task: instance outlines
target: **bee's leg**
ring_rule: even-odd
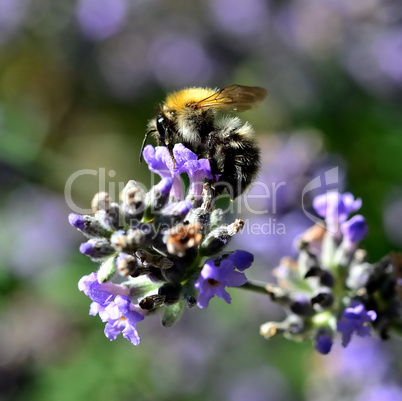
[[[214,184],[216,184],[218,180],[218,175],[220,174],[215,156],[216,146],[215,136],[213,132],[209,134],[208,139],[206,145],[206,151],[207,159],[209,160],[211,169],[211,174],[212,172],[213,177],[209,182],[212,188],[214,188]]]
[[[171,157],[173,164],[174,169],[176,169],[176,161],[174,157],[173,150],[173,144],[167,139],[165,139],[165,146],[167,147]]]

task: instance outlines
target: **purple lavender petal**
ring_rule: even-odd
[[[173,161],[167,147],[159,146],[155,148],[151,145],[147,145],[144,149],[143,154],[144,159],[147,163],[149,167],[150,171],[158,174],[162,177],[174,177],[175,173],[174,168]]]
[[[123,337],[129,340],[132,344],[136,346],[139,345],[140,341],[140,338],[136,329],[133,325],[128,324],[127,323],[122,331]]]
[[[246,251],[241,250],[237,250],[230,254],[229,253],[228,259],[233,263],[234,267],[240,271],[244,271],[245,270],[251,266],[254,260],[254,256],[250,253]]]
[[[351,213],[353,213],[360,208],[362,203],[361,199],[355,199],[351,193],[347,193],[341,194],[337,192],[332,191],[325,194],[319,195],[313,199],[313,206],[318,214],[322,217],[325,217],[326,219],[335,220],[341,222],[345,221]]]
[[[83,254],[87,256],[93,256],[95,252],[95,248],[93,243],[89,242],[85,242],[80,245],[79,251]]]
[[[341,224],[341,229],[345,239],[350,242],[354,242],[355,243],[360,241],[367,235],[368,229],[365,218],[360,215],[355,215],[349,220]]]
[[[247,279],[244,273],[237,271],[233,270],[227,274],[225,278],[225,280],[226,286],[231,287],[236,287],[244,285],[247,281]]]
[[[216,289],[216,293],[217,297],[224,299],[226,303],[230,304],[231,302],[231,298],[230,294],[226,291],[224,287],[217,287]]]
[[[225,289],[226,286],[231,287],[240,286],[246,283],[247,279],[243,273],[234,270],[233,264],[230,260],[226,259],[221,262],[219,266],[215,265],[214,261],[208,260],[205,264],[198,279],[195,284],[195,288],[199,290],[199,295],[197,303],[200,308],[207,307],[210,299],[215,295],[223,299],[229,304],[231,300],[230,296]]]
[[[173,179],[169,177],[164,177],[155,187],[160,191],[162,195],[166,195],[169,194],[173,185]]]
[[[84,216],[77,214],[73,213],[70,213],[68,217],[69,223],[74,227],[78,229],[83,230],[85,226],[84,221]]]
[[[123,334],[123,336],[135,345],[138,345],[140,341],[136,328],[136,323],[144,319],[143,315],[136,311],[129,298],[125,296],[118,295],[113,302],[109,304],[106,308],[110,318],[105,327],[105,334],[111,341],[116,339],[118,334]]]
[[[100,304],[105,305],[113,299],[117,295],[123,295],[128,296],[130,291],[128,287],[123,286],[111,283],[107,283],[99,284],[96,273],[92,273],[89,275],[83,276],[80,280],[78,284],[79,290],[84,292],[91,300]]]
[[[204,308],[208,307],[210,299],[215,295],[215,293],[211,287],[209,287],[207,282],[205,281],[201,281],[203,282],[197,282],[195,286],[195,288],[199,290],[200,292],[197,300],[197,304],[199,308]]]
[[[196,154],[182,144],[180,143],[174,145],[173,151],[173,154],[176,161],[176,165],[178,169],[182,168],[182,167],[186,162],[191,161],[197,161],[198,158]]]
[[[118,321],[111,321],[105,325],[105,327],[104,331],[105,335],[110,341],[114,341],[117,337],[122,331],[119,326],[118,323]]]
[[[368,323],[376,319],[376,313],[373,311],[367,311],[364,306],[364,305],[356,301],[352,303],[351,307],[345,309],[342,318],[337,325],[337,330],[342,333],[342,344],[345,348],[349,343],[354,332],[359,336],[365,337],[370,335],[370,328]]]

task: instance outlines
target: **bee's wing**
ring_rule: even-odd
[[[216,92],[212,95],[198,102],[193,102],[187,105],[195,109],[206,108],[213,108],[225,111],[243,111],[251,109],[255,104],[257,102],[261,101],[266,97],[267,93],[265,89],[258,87],[254,87],[239,85],[230,85]]]

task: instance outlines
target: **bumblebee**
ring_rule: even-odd
[[[149,122],[148,131],[144,139],[141,150],[140,161],[142,161],[142,152],[145,146],[148,135],[152,133],[159,144],[167,147],[173,159],[173,145],[180,142],[199,156],[209,159],[214,180],[214,187],[217,194],[227,190],[232,200],[243,193],[245,189],[249,186],[259,170],[260,156],[253,129],[249,123],[242,123],[239,118],[231,116],[218,117],[216,113],[231,111],[241,112],[250,109],[265,98],[267,94],[264,88],[238,85],[231,85],[219,90],[206,88],[188,88],[169,94],[164,102],[160,107],[156,117]]]

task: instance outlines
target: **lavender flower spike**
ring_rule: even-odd
[[[70,214],[70,223],[88,237],[88,241],[80,246],[80,252],[100,264],[98,272],[82,277],[78,287],[93,301],[90,307],[90,315],[98,315],[105,324],[105,336],[114,341],[120,333],[133,344],[138,345],[140,341],[135,325],[150,311],[163,310],[162,323],[165,327],[171,327],[181,317],[184,307],[191,308],[197,304],[205,308],[214,294],[230,303],[230,296],[224,288],[240,286],[248,282],[243,272],[253,263],[253,255],[245,251],[222,253],[228,241],[243,228],[244,223],[240,218],[227,225],[222,223],[222,209],[215,209],[215,195],[210,183],[205,183],[205,178],[214,179],[208,159],[198,159],[196,154],[181,144],[176,144],[173,149],[174,159],[166,147],[145,147],[143,154],[150,170],[160,175],[162,179],[146,192],[134,181],[130,181],[120,195],[120,203],[112,203],[109,195],[105,193],[96,194],[93,202],[93,216],[82,216]],[[185,194],[180,177],[182,173],[188,174],[190,182],[189,192]],[[103,215],[117,215],[114,224],[104,224]],[[120,276],[119,281],[124,280],[122,284],[113,284],[117,272]],[[204,265],[205,256],[212,258]]]
[[[358,302],[354,302],[351,307],[345,309],[342,319],[338,322],[337,326],[337,330],[342,333],[342,344],[345,348],[349,344],[353,333],[356,333],[358,336],[363,337],[370,336],[370,328],[369,323],[375,320],[377,316],[374,311],[367,311],[364,306],[364,305]]]
[[[230,304],[231,298],[229,294],[225,289],[225,287],[234,287],[244,285],[247,281],[246,276],[242,273],[235,270],[233,264],[230,260],[223,260],[218,267],[216,266],[213,260],[208,260],[205,264],[198,279],[195,283],[195,288],[199,290],[199,295],[197,303],[200,308],[204,308],[208,306],[210,299],[215,295],[223,299]]]
[[[339,229],[339,224],[347,220],[350,214],[360,209],[362,203],[361,199],[355,199],[351,193],[347,193],[341,194],[334,191],[314,197],[313,206],[318,214],[326,219],[328,232],[337,233]]]

